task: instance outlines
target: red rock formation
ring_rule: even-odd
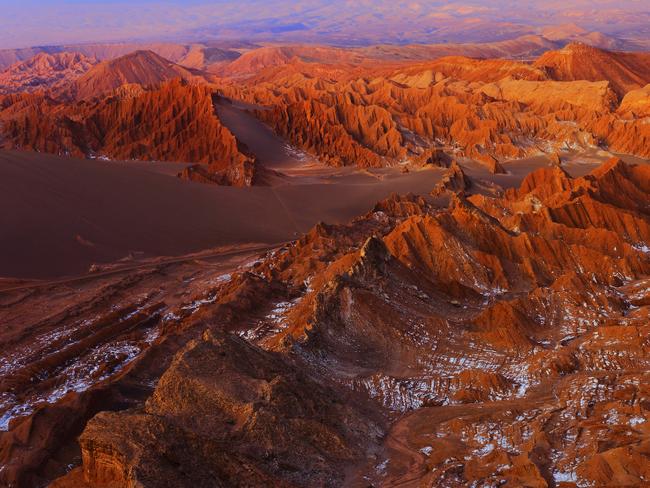
[[[101,96],[111,92],[123,85],[131,84],[148,85],[155,85],[171,79],[180,78],[188,81],[201,79],[189,70],[173,63],[151,51],[136,51],[121,57],[105,61],[95,66],[74,82],[70,89],[70,96],[78,100],[88,99]]]
[[[650,251],[650,169],[613,159],[586,176],[574,179],[558,165],[530,173],[518,188],[501,193],[481,191],[454,161],[434,195],[446,195],[449,206],[418,197],[393,195],[348,225],[317,224],[306,236],[263,257],[225,279],[203,269],[205,282],[187,298],[194,274],[164,275],[165,302],[158,298],[161,280],[145,285],[155,292],[143,301],[93,317],[111,289],[41,322],[40,327],[66,326],[66,336],[48,338],[0,374],[0,398],[12,407],[0,439],[0,483],[34,485],[62,474],[70,440],[99,408],[112,409],[90,419],[79,441],[83,463],[54,483],[56,487],[121,485],[194,486],[215,483],[231,486],[425,485],[430,486],[640,486],[646,478],[650,411],[647,388]],[[500,160],[571,146],[602,145],[643,155],[650,148],[641,93],[631,93],[618,108],[609,84],[625,77],[593,81],[546,81],[540,69],[512,62],[442,60],[425,67],[333,67],[292,59],[249,80],[223,86],[224,93],[259,105],[258,115],[286,138],[334,165],[376,166],[465,155],[498,170]],[[10,95],[0,99],[4,133],[12,146],[86,155],[195,161],[184,173],[185,178],[246,186],[256,180],[255,162],[215,116],[209,88],[172,80],[154,88],[126,85],[97,100],[64,105],[41,94]],[[87,393],[72,392],[80,361],[111,337],[144,345],[150,324],[158,324],[161,343],[123,373],[111,367],[122,362],[122,354],[80,378],[104,382]],[[68,395],[58,403],[20,412],[61,383]],[[50,292],[2,299],[2,310],[40,301]],[[10,339],[26,342],[22,329]]]
[[[137,484],[187,486],[227,485],[232,486],[291,486],[300,485],[336,486],[342,481],[345,467],[360,459],[366,446],[374,441],[381,431],[379,425],[363,417],[353,404],[331,401],[342,393],[317,383],[284,357],[257,349],[242,339],[206,333],[202,339],[189,343],[158,382],[155,392],[142,411],[120,414],[100,414],[91,421],[80,440],[84,462],[83,479],[90,486],[109,484],[124,486]],[[171,462],[171,466],[165,470],[160,467]],[[174,465],[183,467],[182,471],[174,469]]]
[[[471,187],[471,180],[466,175],[456,160],[453,160],[447,173],[431,192],[432,196],[436,197],[446,192],[463,193]]]
[[[317,64],[293,60],[282,66],[262,70],[258,75],[226,85],[221,89],[225,95],[265,107],[257,111],[258,116],[294,144],[314,154],[330,165],[356,165],[364,167],[406,163],[419,164],[424,149],[437,146],[451,155],[468,157],[482,163],[493,173],[503,172],[501,161],[544,153],[552,154],[561,150],[599,146],[642,156],[647,156],[647,124],[643,123],[642,92],[631,96],[621,110],[608,73],[592,76],[596,81],[554,81],[540,68],[510,61],[494,60],[476,60],[456,57],[398,67],[380,64],[376,67]]]
[[[8,106],[3,113],[4,119],[5,146],[84,157],[95,157],[126,160],[159,160],[196,163],[200,165],[181,172],[183,177],[200,181],[239,186],[247,186],[253,183],[257,169],[255,159],[220,122],[214,111],[211,90],[204,86],[194,85],[175,79],[149,90],[144,90],[140,87],[128,90],[123,87],[113,94],[92,103],[84,102],[73,104],[57,103],[43,96],[17,97],[5,100]]]
[[[570,44],[558,51],[550,51],[544,54],[535,62],[534,66],[547,72],[553,79],[563,81],[585,80],[590,81],[599,81],[603,80],[609,82],[612,88],[621,98],[629,91],[641,88],[650,82],[650,53],[634,53],[612,52],[594,47],[579,42]]]
[[[643,464],[650,407],[643,378],[648,359],[643,338],[647,331],[647,296],[650,178],[647,168],[612,160],[587,176],[574,179],[557,167],[534,171],[519,188],[502,197],[454,196],[448,209],[435,208],[419,198],[393,196],[348,226],[319,225],[301,240],[270,255],[219,289],[219,302],[201,309],[211,328],[228,327],[250,342],[208,333],[179,353],[144,406],[124,412],[99,414],[80,436],[84,464],[55,485],[149,482],[152,486],[201,484],[208,474],[234,486],[265,483],[305,486],[369,483],[388,487],[402,483],[455,486],[484,483],[541,486],[562,482],[607,486],[642,484],[646,471]],[[237,313],[223,323],[225,297],[236,297]],[[379,445],[382,415],[391,424],[388,434]]]
[[[260,106],[256,114],[282,137],[330,165],[370,167],[397,165],[419,165],[426,148],[435,147],[451,157],[466,157],[481,162],[491,173],[503,173],[502,161],[564,150],[596,147],[649,157],[650,126],[645,123],[644,89],[632,90],[618,108],[622,85],[627,90],[641,83],[646,75],[641,54],[628,55],[596,51],[593,57],[611,68],[575,68],[573,75],[556,75],[561,81],[554,81],[549,62],[557,56],[575,59],[568,64],[574,69],[579,59],[592,57],[570,54],[588,47],[571,44],[566,50],[550,53],[535,66],[506,60],[482,60],[454,57],[414,63],[369,62],[353,52],[339,49],[299,46],[254,50],[231,64],[231,79],[220,80],[220,91],[227,96]],[[77,82],[72,92],[83,98],[119,88],[125,90],[175,77],[204,82],[205,74],[191,71],[169,62],[150,52],[141,51],[96,66]],[[206,178],[200,171],[188,170],[198,179]],[[28,137],[23,146],[35,145]],[[56,138],[65,137],[52,128]],[[37,102],[42,107],[50,102]]]

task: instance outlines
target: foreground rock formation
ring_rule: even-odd
[[[264,484],[281,486],[400,485],[460,486],[494,484],[505,486],[640,486],[647,475],[648,409],[645,385],[648,357],[644,341],[648,319],[650,173],[647,166],[632,166],[613,159],[584,177],[574,179],[558,166],[536,170],[517,188],[496,196],[448,192],[448,206],[438,207],[419,197],[394,195],[348,226],[319,225],[299,241],[279,249],[198,293],[191,306],[181,305],[169,311],[156,344],[193,330],[193,339],[177,352],[146,401],[125,411],[100,413],[89,422],[79,439],[83,462],[53,486],[197,486],[246,486]],[[463,170],[455,164],[449,173],[459,178]],[[24,424],[14,419],[10,431]]]

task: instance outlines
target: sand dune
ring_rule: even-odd
[[[0,275],[23,278],[46,278],[86,272],[93,263],[119,260],[135,253],[140,256],[177,255],[223,245],[246,243],[274,243],[291,239],[319,221],[344,222],[370,209],[376,202],[394,191],[428,193],[441,173],[433,169],[404,175],[392,170],[383,180],[366,174],[354,177],[346,172],[313,182],[313,178],[294,178],[291,183],[276,187],[235,188],[218,187],[183,181],[164,173],[169,171],[169,164],[156,169],[158,163],[141,164],[104,162],[59,157],[35,153],[2,151],[0,155],[0,206],[5,210],[0,215],[0,250]]]

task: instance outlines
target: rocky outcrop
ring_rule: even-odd
[[[557,51],[550,51],[544,54],[535,62],[534,66],[547,72],[552,79],[563,81],[585,80],[590,81],[607,81],[617,95],[621,98],[629,91],[641,88],[650,82],[650,54],[631,52],[611,52],[579,42],[574,42]]]
[[[191,84],[176,79],[146,90],[139,85],[124,85],[113,94],[91,103],[81,102],[74,104],[59,103],[41,95],[17,97],[7,101],[7,107],[0,116],[5,119],[3,129],[6,140],[4,146],[73,156],[125,160],[149,160],[186,162],[198,164],[181,172],[184,178],[206,182],[239,186],[248,186],[254,182],[257,170],[256,160],[219,120],[214,110],[211,90],[204,86]]]
[[[431,148],[424,150],[422,154],[417,157],[415,161],[417,165],[427,166],[431,166],[443,168],[448,168],[453,164],[453,159],[448,155],[440,148]]]
[[[315,153],[328,165],[337,166],[381,167],[385,165],[384,157],[399,158],[404,156],[405,152],[401,145],[402,136],[395,128],[390,113],[377,107],[329,106],[315,99],[299,102],[282,108],[278,107],[270,111],[261,111],[257,114],[273,128],[275,132],[308,152]],[[372,146],[374,151],[367,147]]]
[[[519,188],[500,196],[454,195],[445,209],[412,196],[389,198],[350,225],[318,225],[302,239],[271,254],[235,276],[192,314],[215,330],[181,350],[147,402],[138,408],[95,416],[80,438],[84,464],[59,481],[59,486],[143,483],[152,486],[207,484],[267,484],[301,486],[371,483],[382,487],[408,483],[459,486],[506,481],[515,485],[543,486],[570,478],[574,483],[611,486],[642,483],[643,468],[623,469],[622,464],[643,458],[648,410],[642,378],[649,358],[643,341],[648,317],[647,293],[650,185],[649,170],[613,159],[582,178],[573,178],[559,167],[542,168],[529,175]],[[383,422],[389,422],[388,435],[380,438]],[[241,337],[222,334],[224,328]]]
[[[119,414],[100,414],[91,421],[80,439],[84,463],[83,480],[91,486],[103,484],[162,486],[172,484],[176,486],[340,486],[345,467],[358,460],[369,445],[376,443],[382,431],[379,425],[363,417],[352,402],[335,401],[341,394],[320,384],[286,358],[255,348],[242,339],[205,332],[203,338],[187,345],[160,380],[143,410]]]
[[[442,179],[431,192],[432,196],[436,197],[446,192],[458,193],[462,193],[469,189],[472,185],[470,179],[465,174],[463,170],[456,160],[453,160],[447,172]]]
[[[151,51],[139,50],[121,57],[105,61],[95,66],[73,83],[69,90],[69,96],[78,100],[90,99],[108,94],[121,86],[129,84],[148,85],[156,85],[169,80],[178,78],[188,81],[198,81],[202,79],[189,70],[173,63]]]
[[[619,110],[620,87],[614,83],[616,76],[608,71],[589,71],[590,75],[554,76],[549,68],[501,60],[482,60],[454,57],[399,68],[337,65],[290,61],[280,66],[264,69],[255,76],[225,84],[221,89],[228,96],[261,106],[257,115],[291,143],[317,156],[324,162],[333,166],[354,165],[365,167],[388,166],[398,164],[416,166],[439,158],[427,156],[431,146],[450,157],[467,157],[482,163],[491,173],[503,173],[502,161],[581,148],[601,147],[647,157],[647,124],[643,123],[642,93],[632,94]],[[619,62],[637,77],[640,83],[644,75],[643,62]],[[603,53],[616,59],[619,53]]]

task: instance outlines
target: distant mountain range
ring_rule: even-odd
[[[646,42],[650,37],[650,9],[647,2],[631,0],[601,0],[596,3],[576,0],[564,2],[477,0],[460,1],[418,0],[375,0],[368,2],[305,0],[299,2],[247,0],[236,2],[201,0],[186,1],[168,0],[162,5],[161,0],[135,1],[126,5],[122,2],[69,2],[57,3],[34,0],[40,7],[29,12],[23,4],[5,5],[0,23],[0,46],[10,47],[131,40],[151,42],[165,40],[173,42],[237,39],[260,42],[293,43],[323,43],[342,46],[364,46],[378,44],[413,44],[487,42],[503,41],[526,35],[540,34],[553,39],[592,36],[594,32],[633,43],[639,40]],[[608,44],[609,49],[622,47]]]

